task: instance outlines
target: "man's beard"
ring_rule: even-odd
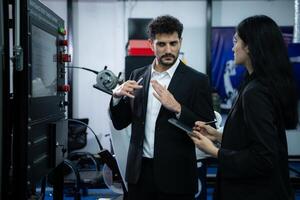
[[[167,67],[171,67],[176,61],[178,57],[174,56],[176,55],[170,54],[167,54],[163,55],[161,58],[160,56],[159,63],[161,65]],[[167,63],[162,60],[166,57],[172,57],[173,58],[173,62],[169,63],[168,61]]]

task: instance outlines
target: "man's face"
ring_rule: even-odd
[[[155,54],[157,63],[159,66],[168,68],[172,66],[178,58],[182,39],[178,37],[178,34],[179,33],[175,32],[171,34],[164,34],[166,33],[160,34],[156,34],[155,39],[150,39],[150,41],[151,47]]]

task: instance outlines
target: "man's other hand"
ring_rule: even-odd
[[[151,82],[152,86],[155,91],[153,94],[161,103],[165,108],[171,111],[177,113],[175,114],[181,113],[181,106],[176,100],[172,94],[168,91],[166,87],[162,86],[157,80],[151,80]]]

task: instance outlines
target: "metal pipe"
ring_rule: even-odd
[[[209,77],[210,77],[210,81],[212,80],[211,75],[212,77],[211,71],[212,73],[211,64],[211,48],[212,28],[212,0],[207,0],[206,3],[206,72]]]
[[[0,3],[0,71],[1,69],[0,74],[0,146],[1,144],[0,153],[0,193],[0,198],[2,198],[2,157],[3,159],[2,152],[2,146],[3,140],[2,136],[4,132],[3,129],[3,123],[2,125],[3,119],[3,115],[2,117],[3,109],[3,102],[2,98],[4,93],[3,90],[3,81],[2,74],[3,68],[2,64],[3,64],[2,58],[4,53],[3,54],[4,38],[4,34],[3,30],[4,25],[3,20],[4,16],[3,14],[4,12],[2,3],[4,2],[1,0]]]
[[[294,21],[294,30],[293,39],[293,43],[300,43],[300,0],[295,0],[294,3],[295,10]]]
[[[15,36],[14,40],[15,42],[13,52],[14,50],[14,62],[16,71],[22,71],[23,69],[23,50],[21,46],[20,45],[20,0],[15,0],[15,17],[14,22],[15,20],[15,26],[14,30]]]
[[[68,53],[71,57],[71,63],[68,63],[68,66],[72,66],[73,64],[74,57],[73,50],[73,0],[67,0],[67,21],[68,25],[67,32],[67,37],[69,42],[68,45]],[[69,101],[68,110],[68,118],[73,118],[73,88],[68,94],[68,103]],[[73,87],[73,70],[72,68],[68,68],[67,77],[68,84],[69,84],[72,89]]]
[[[20,46],[20,0],[16,0],[15,3],[15,31],[14,29],[15,33],[15,46]]]

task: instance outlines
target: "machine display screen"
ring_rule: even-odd
[[[32,30],[31,32],[32,40],[31,46],[32,44],[32,97],[36,97],[55,96],[57,93],[57,61],[56,57],[57,53],[56,37],[53,35],[43,30],[36,26],[32,25]]]

